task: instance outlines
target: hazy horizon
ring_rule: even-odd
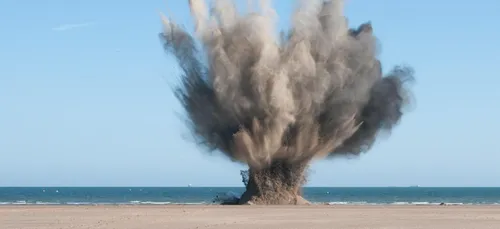
[[[232,186],[191,186],[185,185],[187,186],[0,186],[0,188],[244,188],[244,185],[236,186],[238,185]],[[500,186],[422,186],[418,185],[402,186],[315,186],[305,185],[304,188],[500,188]]]

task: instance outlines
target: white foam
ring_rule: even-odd
[[[12,203],[14,205],[25,205],[28,203],[25,201],[17,201]]]
[[[127,202],[121,202],[117,203],[109,202],[94,203],[90,202],[60,202],[30,201],[18,200],[20,201],[6,202],[0,202],[0,205],[195,205],[218,204],[220,203],[200,202],[181,202],[159,201],[143,201],[135,200]],[[419,202],[409,202],[401,201],[390,203],[380,203],[357,201],[333,201],[331,202],[314,202],[311,204],[320,205],[383,205],[403,205],[426,206],[435,206],[442,205],[449,206],[472,205],[500,205],[500,202],[492,203],[471,203],[449,202],[427,202],[423,201]]]
[[[55,202],[48,202],[36,201],[35,204],[38,205],[58,205],[61,203]]]
[[[140,202],[140,204],[147,205],[167,205],[172,203],[170,202],[159,202],[147,201],[143,201],[145,202]]]
[[[424,202],[426,201],[418,202],[404,202],[404,201],[389,203],[380,203],[360,202],[359,202],[337,201],[334,201],[332,202],[325,203],[329,205],[406,205],[423,206],[427,206],[444,205],[449,206],[470,205],[500,205],[500,203],[492,203],[488,204],[480,203],[474,203],[466,204],[462,203],[446,202]],[[325,204],[320,202],[318,203],[313,203],[316,204]]]
[[[88,202],[68,202],[65,204],[70,205],[92,205],[92,203]]]
[[[395,203],[391,203],[391,205],[408,205],[411,203],[407,202],[393,202]]]
[[[356,202],[346,202],[338,201],[336,202],[328,202],[328,205],[374,205],[373,203],[363,202],[364,201]]]

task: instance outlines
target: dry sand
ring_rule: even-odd
[[[128,229],[154,229],[158,228],[173,229],[203,228],[252,229],[260,228],[283,229],[308,229],[319,228],[323,229],[342,228],[368,228],[372,229],[413,228],[453,229],[468,228],[476,229],[489,228],[500,229],[500,206],[1,206],[0,211],[0,229],[43,229],[62,228],[87,229],[105,228]]]

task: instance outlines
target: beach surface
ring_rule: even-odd
[[[281,229],[295,229],[368,228],[372,229],[419,228],[432,228],[449,229],[471,228],[476,229],[489,228],[500,229],[500,206],[328,206],[324,205],[310,206],[211,206],[195,205],[145,206],[11,206],[0,206],[0,229],[49,229],[58,228],[90,229],[105,228],[128,229],[154,229],[158,228],[179,229],[203,228],[246,229],[264,228]]]

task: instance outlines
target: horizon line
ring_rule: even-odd
[[[0,186],[0,188],[245,188],[245,186]],[[500,188],[500,186],[423,186],[410,185],[406,186],[305,186],[302,188]]]

